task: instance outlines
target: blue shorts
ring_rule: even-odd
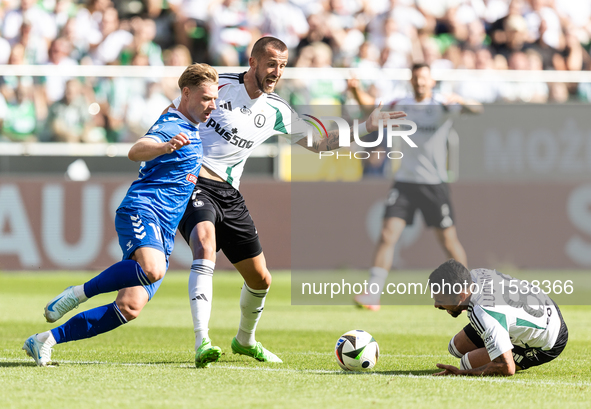
[[[153,213],[147,210],[131,209],[119,209],[116,214],[115,221],[115,226],[118,236],[119,244],[123,253],[123,260],[130,259],[135,250],[141,247],[149,247],[154,248],[164,253],[166,260],[166,268],[168,269],[170,253],[171,255],[174,245],[174,236],[161,228],[159,220]],[[161,284],[162,278],[154,283],[144,287],[148,293],[150,301],[156,292]]]

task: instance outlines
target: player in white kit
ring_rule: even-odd
[[[455,260],[451,259],[439,266],[429,277],[435,307],[446,311],[455,318],[466,309],[470,323],[451,339],[448,348],[450,354],[461,359],[459,368],[449,365],[437,364],[443,371],[434,375],[512,375],[518,370],[523,370],[549,362],[559,356],[566,346],[568,339],[568,330],[558,307],[551,298],[538,287],[493,270],[477,269],[470,271],[463,265]]]
[[[283,135],[304,147],[315,152],[338,148],[339,131],[331,131],[322,140],[317,133],[312,147],[307,146],[308,125],[295,114],[288,104],[273,91],[287,63],[288,52],[284,42],[272,37],[264,37],[255,42],[249,62],[250,68],[246,73],[220,74],[218,108],[200,130],[204,153],[203,165],[194,192],[178,229],[192,249],[193,259],[189,281],[189,293],[195,333],[196,367],[205,367],[219,359],[222,350],[211,343],[208,333],[208,325],[211,313],[212,281],[217,251],[221,249],[245,279],[240,298],[241,318],[237,335],[232,341],[231,348],[234,353],[250,356],[260,361],[281,362],[279,358],[255,340],[255,330],[263,310],[265,298],[272,282],[254,223],[238,189],[245,162],[255,148],[272,136]],[[396,119],[406,115],[401,112],[382,112],[379,107],[369,116],[368,121],[359,126],[361,135],[377,130],[379,120]]]
[[[374,282],[379,290],[374,294],[365,294],[355,297],[356,305],[372,310],[378,310],[380,306],[380,298],[384,285],[393,262],[394,248],[406,226],[412,225],[415,212],[419,208],[427,226],[435,228],[436,236],[447,255],[467,265],[466,254],[458,238],[454,222],[454,216],[447,181],[447,138],[452,125],[452,116],[462,111],[477,112],[479,103],[471,101],[464,101],[458,96],[444,96],[432,93],[436,82],[432,79],[429,66],[425,64],[415,64],[412,68],[411,84],[415,95],[398,100],[386,101],[385,106],[405,111],[410,119],[417,123],[417,131],[412,137],[419,149],[402,147],[404,156],[395,177],[396,180],[387,198],[383,225],[370,270],[369,289]],[[352,90],[361,105],[372,105],[376,102],[355,85]]]

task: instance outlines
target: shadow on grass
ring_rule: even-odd
[[[387,371],[381,371],[359,372],[342,372],[345,374],[357,374],[361,375],[366,374],[375,374],[389,376],[387,375],[394,376],[428,376],[441,371],[440,369],[430,369],[428,370],[409,370]]]
[[[33,362],[21,362],[15,361],[17,362],[3,361],[5,362],[0,362],[0,367],[36,367],[37,365]]]
[[[142,362],[94,362],[72,362],[64,361],[61,365],[67,365],[90,366],[96,365],[99,366],[148,366],[171,365],[181,365],[188,364],[191,362],[171,361],[164,361]],[[59,365],[60,365],[59,361],[53,363]]]
[[[50,367],[67,366],[65,367],[80,366],[148,366],[171,365],[189,365],[190,362],[169,361],[149,362],[82,362],[54,361],[48,366]],[[0,363],[0,367],[36,367],[37,365],[33,362],[21,362],[17,361],[13,362],[5,361]]]
[[[369,376],[373,375],[384,376],[430,376],[442,370],[437,368],[433,369],[407,370],[360,371],[345,371],[337,369],[329,370],[322,368],[309,368],[301,369],[289,367],[285,367],[281,364],[275,363],[266,363],[242,360],[238,358],[236,359],[227,359],[218,362],[220,369],[262,370],[281,371],[314,375],[335,376]],[[224,366],[224,364],[240,365],[230,367]],[[211,368],[218,366],[217,363],[211,363]],[[195,369],[192,365],[186,369]]]

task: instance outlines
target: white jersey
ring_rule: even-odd
[[[400,167],[396,174],[396,180],[402,182],[433,185],[447,182],[447,138],[452,125],[451,116],[461,111],[461,106],[457,104],[445,105],[445,97],[436,94],[431,98],[418,103],[413,96],[390,101],[383,104],[393,109],[406,111],[408,119],[414,121],[417,126],[417,132],[410,136],[418,147],[412,148],[403,144],[402,149],[404,156],[400,163]]]
[[[300,119],[287,102],[274,93],[268,94],[264,93],[256,99],[251,99],[246,90],[244,82],[244,73],[239,74],[219,74],[219,95],[216,101],[216,109],[212,112],[210,118],[199,127],[203,148],[203,166],[207,167],[234,187],[238,189],[246,160],[252,153],[255,148],[272,136],[281,135],[288,137],[293,143],[307,136],[307,127],[304,121]],[[173,101],[175,106],[179,107],[180,97]]]
[[[561,321],[554,302],[538,288],[494,270],[482,269],[471,270],[472,281],[479,289],[477,293],[473,291],[468,310],[468,317],[472,325],[483,340],[491,360],[512,349],[514,345],[526,348],[538,348],[546,351],[553,347],[558,337],[561,326]]]

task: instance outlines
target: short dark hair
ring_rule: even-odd
[[[277,50],[281,52],[287,51],[288,49],[285,43],[279,39],[271,36],[265,36],[256,41],[254,45],[251,53],[251,57],[257,59],[263,56],[266,51],[266,47],[270,47]]]
[[[458,283],[463,286],[466,282],[467,286],[472,282],[470,271],[461,263],[454,259],[450,259],[438,267],[430,274],[429,279],[430,285],[437,284],[439,285],[439,289],[443,290],[443,294],[451,294],[451,287]]]
[[[413,74],[416,70],[427,67],[430,71],[430,65],[424,62],[420,63],[416,63],[412,65],[411,71]]]

